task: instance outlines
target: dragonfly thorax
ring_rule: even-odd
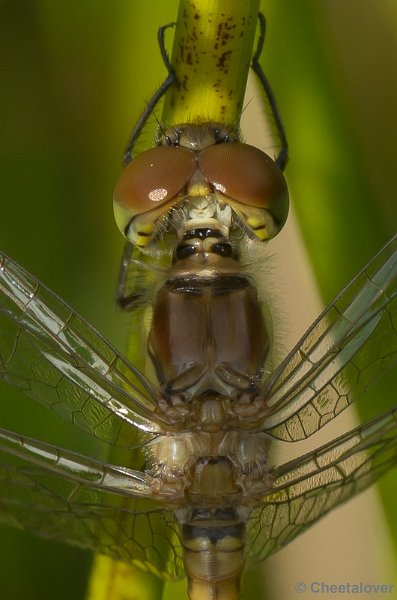
[[[177,261],[168,278],[158,292],[154,303],[152,323],[148,339],[148,349],[164,392],[169,397],[184,395],[186,399],[215,393],[231,399],[248,393],[252,401],[256,398],[263,366],[269,345],[269,339],[255,289],[247,277],[238,271],[238,262],[232,257],[210,252],[196,252],[197,245],[191,247],[193,254]],[[209,239],[203,234],[204,239],[194,238],[200,244]]]
[[[150,445],[151,472],[157,496],[165,496],[180,507],[199,507],[204,510],[229,505],[249,507],[270,488],[272,479],[268,471],[267,457],[270,445],[270,438],[264,434],[233,430],[235,431],[202,432],[182,432],[160,437]]]

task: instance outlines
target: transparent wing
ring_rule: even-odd
[[[321,428],[349,405],[353,399],[366,390],[384,372],[397,364],[397,237],[396,235],[352,281],[320,316],[278,368],[266,384],[262,394],[267,398],[270,412],[264,421],[264,431],[277,438],[287,441],[295,441],[306,438]]]
[[[288,543],[336,506],[358,494],[372,484],[388,470],[397,465],[397,408],[351,431],[317,450],[274,469],[271,474],[275,479],[270,493],[266,495],[261,505],[253,510],[248,524],[247,541],[247,552],[249,560],[256,562],[264,559]]]
[[[91,326],[68,307],[65,303],[9,258],[0,254],[0,377],[60,414],[65,418],[103,440],[115,445],[131,447],[137,443],[140,433],[138,428],[147,432],[154,432],[158,430],[153,416],[155,391],[147,379],[127,361]]]
[[[172,513],[150,498],[151,494],[150,477],[137,471],[111,465],[2,430],[0,430],[0,522],[28,530],[35,534],[101,552],[119,560],[134,561],[164,577],[176,578],[183,575],[180,547],[177,534],[177,527]]]

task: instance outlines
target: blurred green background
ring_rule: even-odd
[[[142,108],[164,75],[156,41],[157,27],[176,18],[177,0],[142,2],[138,0],[99,1],[1,0],[0,5],[0,58],[1,76],[0,113],[0,168],[1,172],[0,247],[48,285],[115,342],[121,345],[128,331],[114,313],[113,300],[122,242],[113,221],[111,198],[114,183],[120,171],[122,151],[130,131]],[[275,91],[290,143],[290,162],[286,173],[307,243],[324,298],[328,301],[396,230],[397,98],[397,3],[393,0],[270,0],[261,6],[268,19],[268,34],[262,63]],[[33,538],[26,533],[0,528],[0,598],[6,600],[84,599],[90,554]],[[48,415],[46,410],[1,384],[0,425],[78,449],[85,444],[78,432]],[[395,383],[390,376],[359,408],[363,420],[395,404]],[[387,477],[381,487],[391,529],[393,524],[396,473]]]

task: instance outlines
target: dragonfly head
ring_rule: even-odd
[[[172,133],[165,133],[159,140],[159,145],[136,156],[124,169],[116,185],[114,196],[114,211],[118,227],[131,243],[142,249],[146,249],[171,230],[175,233],[176,243],[183,237],[187,222],[192,219],[218,218],[223,226],[230,227],[233,214],[240,221],[253,239],[265,241],[275,236],[284,225],[288,212],[288,191],[283,173],[269,156],[257,148],[238,141],[238,135],[229,128],[215,124],[177,126]]]

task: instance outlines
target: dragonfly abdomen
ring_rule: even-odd
[[[236,600],[239,596],[241,574],[244,566],[245,524],[245,519],[240,517],[238,510],[232,507],[213,510],[195,509],[181,526],[181,540],[184,551],[184,564],[188,580],[188,593],[191,600],[213,599],[220,600]]]

